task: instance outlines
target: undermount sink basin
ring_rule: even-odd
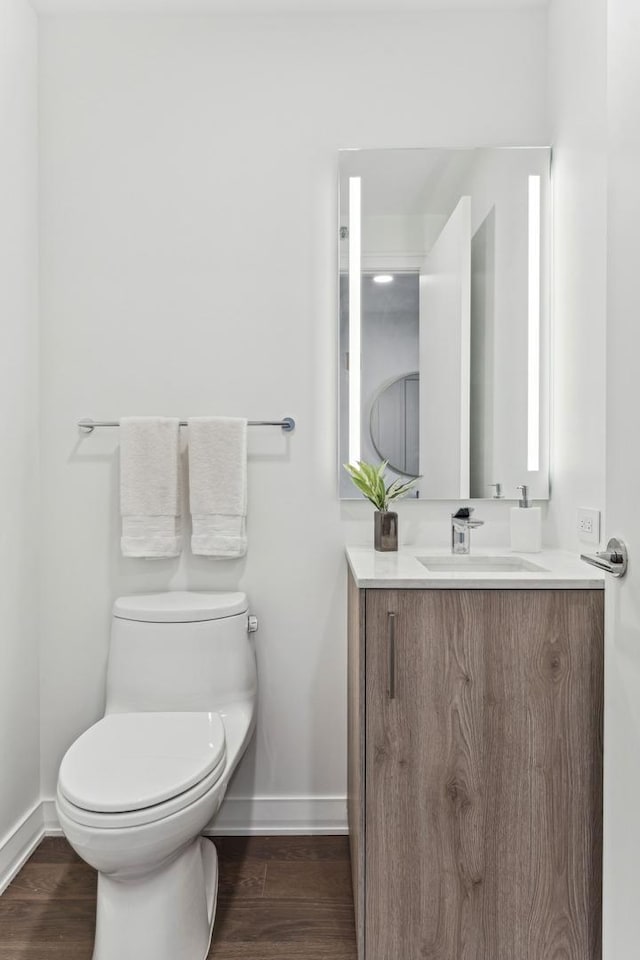
[[[502,573],[537,572],[548,572],[547,569],[533,562],[517,556],[450,555],[452,556],[422,557],[415,558],[431,572]]]

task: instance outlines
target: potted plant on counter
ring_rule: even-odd
[[[389,505],[413,488],[419,477],[406,481],[397,478],[387,486],[385,472],[388,465],[387,459],[377,467],[362,461],[352,464],[345,464],[344,467],[354,484],[376,508],[374,516],[374,542],[375,550],[383,552],[397,551],[398,547],[398,514],[389,510]]]

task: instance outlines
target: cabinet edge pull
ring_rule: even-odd
[[[396,636],[395,632],[396,620],[396,613],[389,612],[387,616],[388,638],[388,698],[393,701],[396,696]]]

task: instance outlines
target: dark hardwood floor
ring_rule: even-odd
[[[253,837],[249,838],[216,838],[220,867],[218,903],[210,960],[356,960],[356,953],[348,842],[346,837]],[[96,880],[95,872],[79,859],[62,837],[45,839],[0,899],[0,960],[90,960],[93,940]]]

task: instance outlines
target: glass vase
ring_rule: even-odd
[[[381,552],[392,552],[398,550],[398,515],[394,512],[388,512],[376,511],[374,515],[374,542],[375,550]]]

